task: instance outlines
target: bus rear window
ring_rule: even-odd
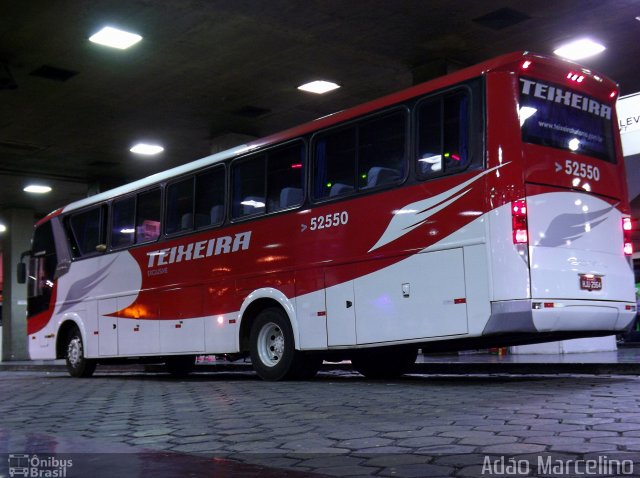
[[[611,162],[615,162],[613,138],[612,107],[579,92],[562,86],[527,78],[520,78],[519,84],[520,96],[519,115],[523,142],[556,148],[598,158]]]

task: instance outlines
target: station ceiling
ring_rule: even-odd
[[[640,90],[640,4],[634,0],[235,0],[0,0],[0,208],[27,207],[41,215],[93,191],[104,190],[209,155],[212,149],[241,135],[260,137],[381,96],[456,67],[470,65],[510,51],[527,50],[549,54],[563,42],[582,37],[598,39],[608,50],[581,63],[618,81],[623,95]],[[127,50],[116,50],[88,42],[88,37],[107,24],[143,35],[143,41]],[[322,96],[301,92],[296,87],[315,78],[336,81],[342,88]],[[164,144],[165,151],[156,157],[140,157],[128,151],[139,140]],[[44,196],[28,195],[21,188],[33,181],[49,184],[54,191]]]

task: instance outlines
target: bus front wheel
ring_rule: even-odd
[[[321,358],[312,356],[296,350],[291,324],[282,310],[274,307],[266,309],[258,314],[252,325],[250,335],[250,354],[253,367],[260,378],[271,381],[284,380],[309,379],[316,375],[322,362]]]
[[[64,348],[66,365],[68,372],[72,377],[85,378],[92,376],[96,367],[96,362],[85,357],[84,345],[80,331],[75,325],[68,332]]]

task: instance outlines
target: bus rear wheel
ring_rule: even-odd
[[[81,333],[77,326],[73,326],[69,331],[66,338],[64,351],[67,370],[72,377],[81,378],[91,377],[96,369],[96,361],[85,358],[84,346]]]
[[[361,374],[370,379],[392,379],[397,378],[408,372],[416,361],[417,355],[417,348],[413,347],[397,347],[391,346],[377,349],[366,349],[357,351],[351,361],[354,369]]]
[[[296,350],[291,324],[281,309],[273,307],[266,309],[259,313],[252,325],[250,335],[250,352],[253,368],[261,379],[270,381],[285,380],[298,380],[309,379],[316,375],[322,362],[321,358]]]

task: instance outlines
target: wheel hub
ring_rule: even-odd
[[[258,351],[260,359],[264,365],[272,367],[278,364],[284,354],[285,348],[285,340],[283,332],[277,324],[271,322],[264,325],[260,331],[258,338]]]
[[[68,360],[71,365],[75,367],[80,363],[82,356],[82,346],[79,337],[75,337],[69,342],[67,354]]]

